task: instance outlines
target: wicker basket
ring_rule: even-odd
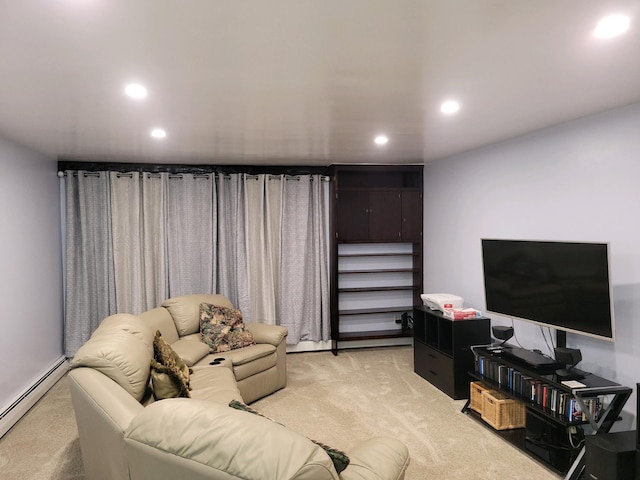
[[[493,391],[488,387],[484,383],[479,381],[475,381],[470,383],[470,408],[478,413],[482,414],[482,408],[483,404],[482,393],[486,391]]]
[[[482,391],[482,409],[481,418],[495,429],[500,430],[520,428],[525,428],[526,411],[524,403],[514,399],[503,393],[496,391]]]

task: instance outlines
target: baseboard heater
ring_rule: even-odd
[[[0,438],[16,424],[35,404],[39,399],[43,397],[46,393],[68,370],[68,363],[66,357],[60,357],[49,369],[10,404],[0,412]]]

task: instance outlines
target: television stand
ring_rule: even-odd
[[[569,439],[576,431],[594,435],[608,433],[619,418],[620,413],[632,392],[630,388],[588,372],[577,370],[584,377],[576,384],[572,384],[556,374],[554,369],[549,373],[543,373],[511,359],[504,354],[506,350],[499,353],[487,346],[474,346],[475,369],[470,376],[486,385],[524,403],[526,412],[526,423],[524,428],[513,430],[493,430],[521,450],[546,464],[552,469],[563,475],[565,480],[582,480],[585,467],[585,448],[583,443],[573,445]],[[480,415],[471,409],[469,400],[461,410],[482,422]],[[481,422],[490,428],[488,423]]]

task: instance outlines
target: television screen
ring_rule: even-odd
[[[608,243],[594,243],[482,239],[482,252],[486,307],[487,311],[547,326],[564,331],[615,341],[613,307],[609,272]]]

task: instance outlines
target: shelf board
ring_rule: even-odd
[[[421,271],[417,268],[399,268],[397,269],[375,269],[357,270],[339,271],[338,273],[339,275],[348,274],[367,274],[372,273],[370,274],[387,273],[413,273]]]
[[[356,332],[340,332],[337,341],[354,340],[360,340],[383,339],[405,337],[413,337],[413,331],[408,331],[404,332],[400,329],[393,330],[368,331]]]
[[[411,286],[396,286],[374,287],[363,287],[343,288],[339,288],[338,291],[339,293],[352,292],[350,293],[363,292],[368,292],[391,291],[413,291],[417,286],[409,285]]]
[[[410,252],[386,253],[375,253],[338,253],[338,257],[341,258],[365,257],[375,257],[396,256],[418,256],[418,253]],[[410,243],[409,241],[404,243]]]
[[[338,194],[345,191],[362,191],[369,192],[374,191],[378,192],[381,191],[398,192],[398,193],[415,191],[416,192],[421,192],[421,188],[413,186],[339,186],[336,190]]]
[[[396,313],[409,311],[413,311],[413,306],[408,306],[404,307],[389,307],[377,308],[359,309],[341,310],[337,313],[341,316],[350,315],[377,314],[375,313]]]
[[[589,423],[586,420],[570,421],[563,416],[545,409],[534,401],[500,385],[497,381],[473,371],[468,374],[477,380],[479,380],[508,395],[512,398],[516,399],[524,403],[526,407],[531,408],[539,414],[557,423],[567,426],[585,425]],[[568,389],[566,393],[571,392]]]

